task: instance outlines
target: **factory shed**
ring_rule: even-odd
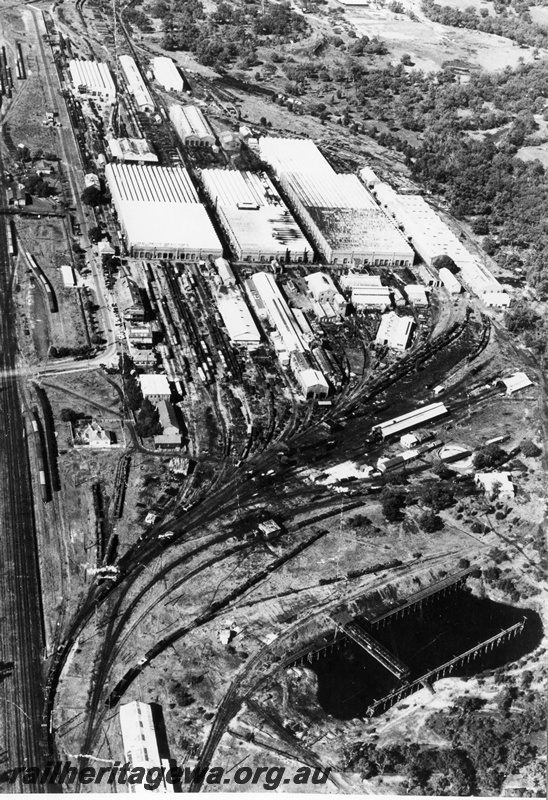
[[[305,281],[309,292],[316,301],[322,303],[327,302],[331,302],[338,293],[338,290],[330,276],[322,272],[315,272],[305,277]]]
[[[374,426],[371,430],[379,432],[384,439],[401,434],[408,430],[418,427],[448,414],[448,410],[444,404],[440,402],[428,405]]]
[[[163,762],[160,756],[157,737],[151,708],[149,704],[138,701],[134,701],[120,706],[119,717],[124,753],[124,761],[130,764],[131,768],[143,768],[147,771],[156,768],[163,777],[169,766],[169,762]],[[155,791],[159,793],[173,792],[173,785],[166,782],[164,778]],[[137,792],[140,788],[138,784],[128,784],[129,792]]]
[[[182,76],[173,60],[167,57],[161,56],[157,56],[152,59],[152,70],[156,81],[167,91],[184,92],[184,81]]]
[[[204,206],[200,202],[187,170],[180,168],[150,166],[146,167],[129,164],[107,164],[105,174],[128,250],[134,258],[191,261],[203,259],[213,259],[222,255],[222,247]]]
[[[442,283],[446,290],[451,294],[457,294],[461,293],[462,289],[462,285],[452,272],[444,267],[439,270],[439,276]]]
[[[377,287],[363,288],[353,289],[351,297],[353,305],[358,309],[369,308],[384,309],[390,307],[391,303],[391,297],[388,287],[382,286]]]
[[[309,342],[314,338],[314,333],[309,323],[303,310],[298,308],[293,308],[292,310],[294,315],[301,330],[306,340]]]
[[[176,435],[180,434],[180,428],[176,416],[175,410],[172,404],[166,400],[160,400],[156,406],[158,410],[160,422],[162,426],[164,435]]]
[[[223,285],[229,287],[234,286],[236,282],[234,274],[229,262],[225,259],[221,257],[215,260],[215,265],[218,271],[221,281]]]
[[[126,81],[129,92],[133,97],[138,110],[143,112],[150,113],[154,112],[154,103],[151,95],[147,88],[143,78],[134,58],[129,55],[121,55],[119,59]]]
[[[236,345],[241,345],[251,349],[258,347],[261,341],[261,336],[248,307],[237,289],[228,295],[220,295],[217,299],[217,306],[229,335],[231,342]]]
[[[428,295],[424,287],[419,284],[409,284],[404,286],[404,290],[410,303],[415,306],[420,307],[428,307]]]
[[[528,377],[525,372],[517,372],[508,378],[500,379],[506,388],[507,395],[511,395],[518,391],[519,391],[533,385],[532,381]]]
[[[325,398],[329,393],[329,387],[325,378],[320,371],[310,368],[296,372],[296,378],[306,399],[314,399]]]
[[[179,138],[185,146],[212,146],[215,142],[215,136],[212,129],[201,110],[198,106],[192,105],[172,105],[169,109],[169,116]]]
[[[264,173],[254,173],[234,170],[204,169],[201,176],[204,188],[239,261],[263,262],[275,259],[283,263],[288,261],[299,262],[307,261],[313,255],[311,247],[268,176]]]
[[[259,142],[260,158],[271,166],[309,236],[322,256],[332,264],[372,263],[381,265],[398,264],[410,266],[413,259],[413,251],[396,227],[380,210],[356,175],[336,173],[312,141],[271,137],[262,137]]]
[[[483,302],[489,307],[495,307],[506,308],[510,306],[511,302],[511,297],[506,291],[486,291],[482,296]]]
[[[75,273],[74,268],[70,265],[62,265],[60,268],[61,275],[63,282],[64,288],[74,288],[77,286],[77,282]]]
[[[477,472],[474,477],[476,484],[482,488],[487,496],[492,497],[497,496],[501,499],[510,500],[515,496],[515,488],[509,472],[495,472],[483,473]]]
[[[80,60],[73,59],[69,61],[69,70],[73,87],[76,94],[89,97],[98,98],[110,102],[114,102],[116,98],[116,88],[109,68],[107,64],[101,62]]]
[[[359,176],[362,181],[368,188],[372,188],[381,182],[380,178],[376,174],[372,168],[368,166],[362,167],[359,172]]]
[[[399,194],[387,184],[379,183],[374,186],[374,192],[386,213],[395,219],[404,231],[423,260],[429,267],[437,256],[446,255],[451,257],[459,269],[459,278],[467,288],[481,298],[488,294],[490,304],[506,306],[508,296],[490,270],[470,252],[448,226],[422,196],[414,194]]]
[[[171,392],[166,375],[160,374],[144,374],[139,376],[139,382],[143,396],[152,402],[156,403],[162,400],[170,400]]]
[[[399,317],[395,312],[390,312],[381,316],[381,321],[376,336],[376,343],[387,346],[392,349],[403,351],[407,349],[411,344],[415,323],[412,317]]]
[[[147,140],[142,138],[126,138],[114,139],[108,139],[107,145],[113,159],[122,162],[147,163],[157,163],[158,159]]]
[[[280,291],[273,276],[269,273],[259,272],[254,275],[245,282],[251,300],[255,304],[255,297],[258,296],[266,313],[278,336],[273,338],[274,346],[278,352],[285,352],[287,359],[292,351],[304,352],[309,350],[309,346],[292,312]]]
[[[138,285],[130,278],[126,276],[122,276],[116,283],[116,293],[119,312],[122,318],[126,321],[133,323],[143,323],[145,315],[143,300]]]

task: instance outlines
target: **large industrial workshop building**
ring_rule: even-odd
[[[232,170],[208,169],[202,171],[202,182],[237,257],[241,261],[263,262],[275,259],[281,262],[302,262],[312,258],[312,250],[295,220],[266,174],[257,174]]]
[[[100,62],[73,59],[69,61],[69,69],[71,80],[75,93],[84,96],[98,98],[108,102],[114,102],[116,97],[116,88],[109,68],[107,64]]]
[[[149,92],[139,69],[133,57],[129,55],[121,55],[119,60],[123,70],[129,91],[133,96],[137,108],[141,111],[150,113],[154,111],[154,102]]]
[[[184,80],[175,63],[170,58],[163,56],[157,56],[152,59],[152,68],[155,80],[167,91],[183,92],[184,88]]]
[[[321,256],[333,264],[365,264],[410,266],[413,260],[413,250],[392,222],[381,213],[370,195],[355,175],[339,174],[335,172],[312,141],[271,137],[264,137],[259,140],[260,157],[272,167],[280,183]]]
[[[489,305],[505,306],[509,304],[510,297],[488,268],[474,257],[421,195],[399,194],[386,183],[377,183],[373,190],[380,204],[398,223],[412,241],[415,248],[426,264],[430,267],[437,256],[446,255],[452,258],[459,270],[458,277],[469,289],[480,297]]]
[[[186,146],[212,146],[215,142],[215,136],[212,129],[204,115],[199,107],[194,105],[172,105],[169,109],[169,115],[172,123],[182,143]]]
[[[182,168],[175,168],[121,164],[107,164],[105,174],[128,250],[134,258],[149,259],[196,261],[202,259],[212,259],[222,256],[222,247],[204,206],[199,201],[196,191],[186,170]]]
[[[149,704],[138,701],[133,701],[120,706],[119,717],[124,753],[124,760],[129,763],[132,769],[141,768],[147,770],[158,769],[158,774],[162,774],[162,781],[155,791],[159,793],[173,792],[173,785],[165,781],[165,772],[169,767],[169,762],[161,758],[159,751],[157,737],[151,708]],[[136,792],[140,786],[133,784],[128,784],[129,792]]]
[[[259,318],[268,320],[275,330],[271,337],[279,359],[283,366],[291,365],[304,396],[308,399],[314,397],[319,398],[327,396],[330,389],[322,371],[312,368],[309,353],[310,349],[306,333],[301,327],[278,287],[272,273],[260,272],[250,277],[246,282],[246,288],[252,304]]]

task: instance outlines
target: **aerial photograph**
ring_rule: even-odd
[[[545,797],[548,661],[548,0],[0,0],[0,793],[261,793],[461,797]]]

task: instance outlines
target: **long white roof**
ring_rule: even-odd
[[[161,762],[157,743],[157,739],[150,705],[139,701],[133,701],[120,706],[119,715],[125,758],[134,766],[160,766]]]
[[[88,90],[96,92],[114,97],[116,93],[114,82],[109,68],[107,64],[102,62],[78,60],[73,59],[69,61],[69,68],[72,82],[75,87],[86,86]]]
[[[143,107],[149,106],[153,108],[154,104],[153,100],[148,90],[138,67],[133,57],[129,55],[120,55],[119,60],[125,75],[130,92],[133,94],[138,106]]]
[[[105,174],[115,206],[122,219],[128,239],[132,246],[162,246],[202,250],[223,251],[205,207],[200,203],[195,189],[186,170],[182,168],[175,168],[121,164],[107,164]]]
[[[182,92],[184,88],[184,81],[174,62],[170,58],[163,56],[157,56],[152,59],[152,67],[155,79],[167,90],[172,90]]]
[[[207,169],[202,171],[202,181],[207,192],[216,208],[222,210],[222,215],[242,250],[279,250],[286,246],[293,254],[311,252],[311,248],[294,218],[287,208],[267,175],[263,173],[258,175],[250,172],[242,172],[231,170]]]
[[[255,274],[245,283],[258,294],[271,320],[279,334],[285,349],[289,353],[295,351],[304,352],[310,349],[297,322],[280,291],[273,276],[269,273],[261,272]]]
[[[413,318],[409,316],[404,317],[400,317],[392,311],[382,315],[379,327],[376,336],[376,342],[383,344],[386,342],[389,347],[402,350],[408,346],[411,333],[415,324]]]

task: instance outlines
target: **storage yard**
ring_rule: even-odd
[[[82,765],[128,761],[146,770],[184,763],[191,772],[189,790],[202,789],[198,775],[216,762],[332,769],[319,791],[361,793],[371,786],[348,759],[353,745],[404,731],[410,746],[425,735],[429,714],[467,693],[497,702],[499,686],[531,670],[534,691],[545,675],[544,452],[548,442],[543,374],[532,350],[515,344],[503,311],[517,296],[477,253],[472,253],[430,200],[364,158],[358,169],[344,167],[328,134],[298,137],[283,115],[272,125],[241,121],[217,82],[185,73],[144,34],[136,46],[120,13],[114,49],[100,58],[93,31],[103,12],[83,4],[82,9],[23,10],[35,60],[29,71],[25,47],[16,50],[20,81],[5,109],[6,131],[16,137],[40,92],[43,120],[22,144],[4,143],[6,217],[1,226],[5,296],[13,293],[18,341],[6,334],[0,421],[7,454],[25,452],[26,482],[13,472],[34,520],[20,546],[37,554],[35,585],[41,585],[42,633],[33,632],[14,661],[21,686],[33,686],[36,652],[46,675],[39,704],[23,696],[21,708],[36,730],[36,753],[78,753]],[[0,743],[14,763],[27,763],[26,745],[8,733],[20,724],[11,676],[0,682],[8,713],[0,728]],[[26,577],[6,613],[5,642],[19,629],[31,581]],[[464,625],[447,596],[480,615],[482,624]],[[5,557],[11,587],[19,587],[19,561]],[[85,19],[91,26],[87,40],[76,32]],[[172,791],[163,775],[155,791]],[[257,83],[256,108],[267,102]]]

